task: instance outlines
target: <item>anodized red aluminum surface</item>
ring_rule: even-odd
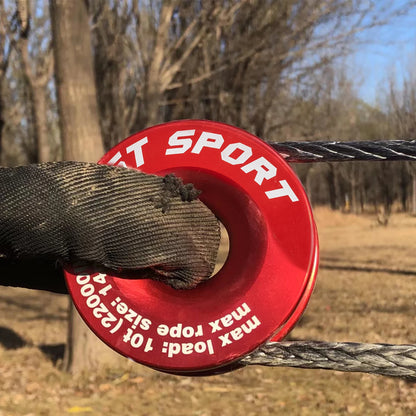
[[[318,261],[318,238],[310,206],[302,186],[295,174],[278,153],[261,140],[245,131],[222,123],[198,120],[183,120],[155,126],[133,135],[110,150],[99,162],[138,169],[144,172],[161,175],[173,172],[202,191],[201,199],[217,216],[226,227],[230,238],[230,251],[225,265],[213,278],[191,290],[175,290],[161,283],[147,280],[131,280],[98,273],[93,270],[82,271],[66,270],[67,284],[74,302],[81,315],[95,334],[116,351],[138,362],[163,371],[178,373],[205,373],[234,362],[270,339],[280,340],[287,334],[303,313],[314,286]]]

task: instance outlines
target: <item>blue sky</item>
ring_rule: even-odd
[[[393,22],[383,27],[375,29],[366,34],[362,44],[357,47],[357,52],[347,59],[346,65],[348,74],[357,80],[357,89],[360,97],[371,104],[375,104],[388,77],[393,76],[399,84],[404,75],[408,74],[413,67],[416,74],[416,8],[407,15],[395,18]]]

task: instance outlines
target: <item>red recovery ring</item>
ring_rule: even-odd
[[[67,284],[74,302],[81,315],[95,334],[116,351],[138,362],[163,371],[181,374],[209,373],[229,365],[270,339],[279,340],[285,336],[301,316],[313,289],[318,263],[318,238],[310,206],[302,186],[297,177],[280,155],[260,139],[236,127],[216,122],[197,120],[185,120],[162,124],[134,134],[110,150],[98,163],[124,166],[159,175],[173,172],[202,191],[201,199],[217,216],[227,229],[230,239],[230,251],[225,265],[214,277],[191,290],[175,290],[160,282],[123,279],[95,272],[65,270]]]

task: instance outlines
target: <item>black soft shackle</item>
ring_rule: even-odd
[[[213,271],[220,239],[219,224],[213,213],[197,199],[199,192],[190,184],[184,185],[181,180],[173,175],[162,177],[146,174],[132,169],[88,163],[67,161],[0,169],[0,284],[50,290],[60,292],[66,292],[61,270],[62,263],[98,265],[115,273],[134,272],[134,277],[160,280],[177,289],[192,288],[201,281],[208,279]]]

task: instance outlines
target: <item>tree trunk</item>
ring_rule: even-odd
[[[60,125],[64,158],[82,161],[97,161],[104,153],[100,129],[93,68],[90,29],[88,23],[88,16],[85,1],[81,0],[68,1],[64,0],[51,0],[51,12],[55,65],[55,71],[60,117]]]
[[[358,193],[358,186],[357,182],[354,177],[354,179],[351,182],[351,204],[352,212],[357,215],[361,212],[359,212]]]
[[[402,209],[403,212],[407,212],[410,210],[410,206],[409,199],[411,191],[412,179],[411,175],[409,175],[409,170],[406,163],[402,163],[400,170],[400,179],[399,184],[401,192],[400,193],[400,197]]]
[[[329,198],[330,206],[332,210],[336,210],[338,208],[337,203],[336,181],[336,173],[334,164],[328,164],[328,169],[326,175],[326,176],[328,187]]]
[[[360,168],[353,164],[351,168],[350,184],[351,188],[351,208],[353,213],[357,215],[361,214],[361,205],[359,199],[359,190],[360,186],[362,183],[361,176],[361,172]]]
[[[45,85],[33,85],[32,95],[34,111],[34,118],[35,128],[37,143],[37,160],[41,163],[50,161],[50,148],[47,128],[46,109],[46,100]]]
[[[17,43],[21,54],[25,77],[29,91],[30,105],[33,126],[34,141],[35,147],[33,153],[36,162],[46,162],[50,160],[50,148],[48,136],[47,121],[46,113],[47,109],[46,102],[46,86],[51,76],[50,51],[46,52],[42,63],[38,61],[35,65],[36,69],[34,69],[33,63],[37,61],[30,58],[29,34],[31,25],[30,1],[26,0],[17,0],[16,4],[20,23],[20,37]]]
[[[3,131],[5,124],[4,115],[3,94],[3,86],[2,84],[3,80],[1,76],[0,78],[0,164],[1,166],[4,162],[3,157]]]
[[[91,40],[86,3],[84,0],[51,0],[50,6],[53,39],[54,45],[55,71],[60,119],[60,125],[64,159],[96,162],[104,153],[100,129],[92,60]],[[71,309],[66,356],[66,369],[74,373],[103,366],[111,366],[118,365],[125,360],[102,343],[87,327],[76,312],[72,304]]]
[[[160,13],[158,30],[156,34],[155,44],[147,75],[145,100],[147,113],[146,116],[146,125],[151,126],[158,123],[160,120],[160,101],[163,95],[164,88],[162,85],[162,67],[166,52],[166,44],[168,37],[170,23],[174,9],[174,5],[171,0],[163,1]]]

